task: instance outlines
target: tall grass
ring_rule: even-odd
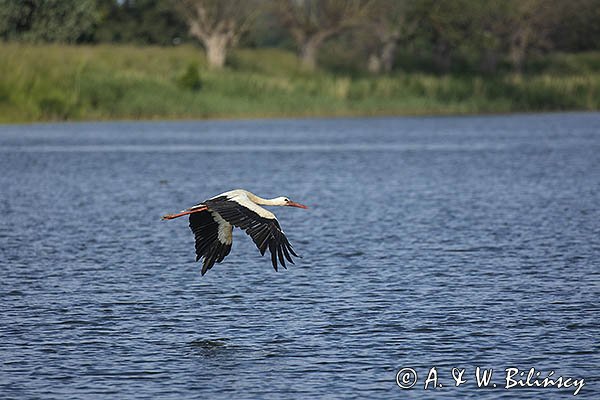
[[[600,52],[576,56],[559,55],[554,62],[555,67],[530,76],[508,75],[493,77],[438,76],[415,73],[398,73],[388,76],[344,76],[320,71],[309,73],[300,69],[295,54],[273,49],[239,50],[233,54],[226,69],[219,71],[209,69],[200,50],[192,46],[168,48],[103,45],[99,46],[23,45],[0,43],[0,122],[25,122],[55,120],[271,117],[294,116],[469,113],[552,110],[596,110],[600,108]]]

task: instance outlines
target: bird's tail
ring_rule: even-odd
[[[167,214],[161,217],[162,220],[168,220],[177,218],[183,216],[198,212],[204,211],[208,208],[205,206],[201,206],[199,207],[195,207],[185,210],[180,211],[182,212],[171,214]]]

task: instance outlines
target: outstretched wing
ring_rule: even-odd
[[[204,201],[210,210],[216,211],[224,220],[231,224],[244,230],[253,240],[262,255],[269,249],[273,266],[276,272],[278,268],[278,261],[286,269],[286,260],[294,264],[292,256],[299,257],[294,251],[292,246],[285,235],[274,215],[253,203],[247,204],[243,201],[231,200],[224,196]],[[260,212],[265,216],[261,216],[258,212]]]
[[[208,210],[190,214],[189,225],[195,236],[196,262],[203,258],[203,266],[200,274],[204,275],[216,263],[220,263],[230,252],[232,244],[232,225],[226,221],[215,211]]]

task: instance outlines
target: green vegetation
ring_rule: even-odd
[[[221,70],[210,69],[198,48],[189,45],[167,48],[106,45],[90,46],[0,44],[0,122],[23,122],[57,120],[152,119],[185,118],[223,118],[414,114],[483,113],[554,110],[596,110],[600,108],[600,53],[556,54],[532,60],[529,70],[536,69],[537,73],[492,75],[440,75],[397,72],[383,76],[373,76],[365,73],[338,75],[320,70],[309,72],[300,68],[296,55],[289,51],[269,49],[241,50],[234,51],[226,68]]]
[[[58,42],[73,43],[88,39],[93,35],[94,28],[101,18],[96,0],[31,0],[27,1],[15,0],[0,0],[0,38],[11,40],[20,40],[30,42]]]

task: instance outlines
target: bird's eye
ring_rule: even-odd
[[[291,201],[287,198],[286,197],[284,201],[286,202],[288,202]]]

